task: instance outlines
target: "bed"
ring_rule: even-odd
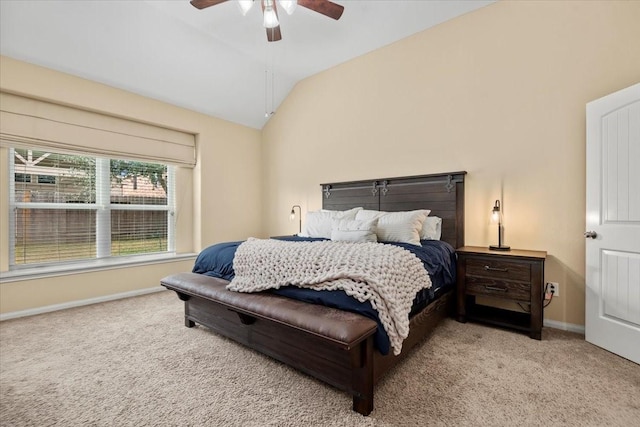
[[[433,330],[440,320],[451,314],[454,300],[455,278],[448,285],[431,292],[428,299],[415,299],[410,317],[408,335],[402,343],[402,351],[396,355],[380,348],[380,323],[356,311],[338,306],[313,304],[303,297],[287,295],[287,290],[280,292],[241,293],[227,290],[228,277],[218,272],[212,275],[203,274],[195,263],[194,272],[175,274],[162,279],[161,284],[176,293],[185,306],[185,326],[192,327],[198,324],[265,354],[351,394],[355,411],[367,416],[373,410],[375,385],[389,369],[400,361]],[[464,172],[450,173],[320,184],[324,209],[343,211],[358,207],[368,210],[392,212],[430,209],[430,215],[442,218],[441,238],[443,245],[454,249],[464,245]],[[237,245],[230,244],[230,250],[237,250]],[[283,241],[297,239],[280,237]]]

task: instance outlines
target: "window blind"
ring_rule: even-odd
[[[84,153],[103,157],[129,159],[191,167],[195,166],[195,136],[188,133],[121,118],[3,92],[0,92],[0,145],[4,147],[40,148],[57,152]]]
[[[64,154],[16,148],[9,150],[12,158],[9,169],[10,239],[10,266],[20,268],[53,263],[63,263],[144,254],[175,252],[175,196],[175,167],[161,164]],[[39,180],[41,176],[50,177],[43,182]]]

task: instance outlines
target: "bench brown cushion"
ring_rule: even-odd
[[[229,282],[225,280],[195,273],[178,273],[161,279],[162,285],[181,294],[201,297],[224,305],[237,312],[283,324],[333,341],[342,346],[350,348],[375,332],[377,325],[375,321],[361,315],[332,308],[303,302],[269,293],[239,293],[226,290],[226,286]]]

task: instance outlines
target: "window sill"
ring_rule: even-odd
[[[141,266],[189,260],[193,260],[197,257],[197,253],[186,253],[184,254],[168,254],[140,256],[116,259],[106,259],[96,260],[89,262],[78,262],[61,265],[24,268],[8,271],[0,272],[0,283],[4,283],[67,275],[90,272]]]

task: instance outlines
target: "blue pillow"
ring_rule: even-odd
[[[212,245],[201,251],[196,260],[192,272],[202,274],[227,280],[232,280],[235,275],[233,267],[233,260],[238,247],[243,241],[227,242]]]

